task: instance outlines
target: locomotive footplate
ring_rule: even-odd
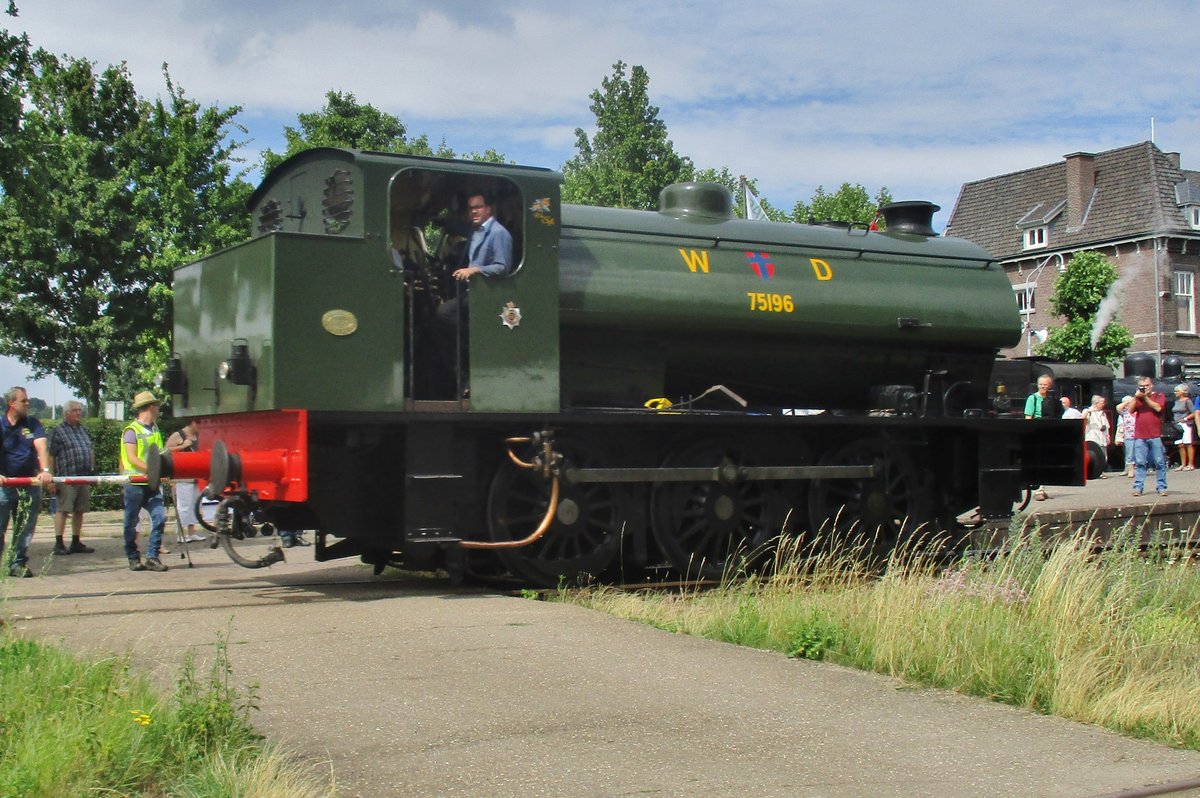
[[[825,479],[867,479],[875,476],[875,465],[817,466],[740,466],[727,462],[715,467],[643,468],[565,468],[562,475],[565,481],[573,484],[592,483],[654,483],[711,481],[719,482],[800,480]]]

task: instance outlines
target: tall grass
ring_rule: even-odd
[[[142,796],[301,798],[334,795],[328,779],[264,744],[249,725],[248,714],[254,703],[253,692],[243,693],[232,687],[224,640],[218,640],[216,657],[207,676],[198,675],[191,657],[183,664],[173,697],[157,694],[145,676],[132,670],[127,657],[81,659],[59,647],[13,636],[0,619],[0,796],[48,798],[89,795]]]
[[[1200,567],[1191,552],[1153,547],[1144,554],[1130,535],[1118,536],[1107,550],[1096,552],[1094,540],[1082,535],[1047,549],[1036,536],[1017,539],[995,559],[961,559],[947,566],[917,544],[893,552],[883,569],[870,559],[870,546],[784,543],[768,576],[726,581],[717,589],[679,594],[619,592],[608,587],[561,593],[568,600],[674,631],[848,665],[1103,726],[1136,736],[1200,750]]]

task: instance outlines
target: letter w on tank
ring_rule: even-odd
[[[695,273],[698,269],[705,274],[709,273],[709,264],[707,251],[701,251],[678,249],[679,252],[691,272]]]

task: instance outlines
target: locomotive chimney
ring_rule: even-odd
[[[937,236],[932,227],[932,217],[941,207],[937,205],[926,201],[899,201],[883,206],[882,211],[888,233],[905,233],[924,236]]]

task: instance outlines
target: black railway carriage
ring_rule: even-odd
[[[1029,484],[1080,484],[1083,468],[1079,425],[1001,419],[991,405],[989,379],[995,352],[1021,334],[1012,291],[996,263],[971,243],[934,236],[928,203],[899,203],[888,210],[887,232],[738,220],[724,187],[686,183],[664,189],[658,213],[561,205],[559,174],[542,169],[318,148],[293,157],[270,174],[251,199],[255,238],[176,271],[174,352],[165,382],[182,414],[200,416],[204,454],[160,461],[162,472],[202,474],[224,498],[218,519],[223,541],[258,520],[318,530],[317,558],[357,555],[372,563],[429,567],[491,562],[530,582],[547,583],[665,560],[687,573],[712,575],[785,532],[812,532],[831,522],[896,538],[925,523],[947,528],[974,506],[986,517],[1006,516],[1019,489]],[[481,191],[494,197],[495,216],[513,235],[515,269],[507,278],[473,278],[452,343],[433,316],[461,288],[446,272],[462,264],[464,200]]]

